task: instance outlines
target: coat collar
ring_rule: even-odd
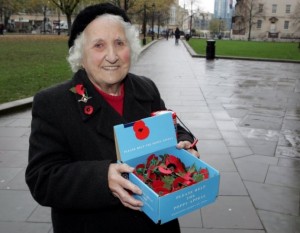
[[[90,81],[87,76],[86,72],[83,70],[79,70],[74,76],[72,82],[73,87],[76,87],[76,85],[83,85],[87,94],[89,98],[86,102],[80,101],[82,97],[81,95],[75,93],[71,93],[74,95],[74,99],[77,103],[80,114],[83,121],[88,122],[95,122],[95,126],[98,132],[109,138],[113,139],[113,126],[118,124],[122,124],[138,120],[149,116],[149,112],[146,111],[143,105],[144,102],[152,101],[153,99],[146,87],[138,82],[139,77],[135,75],[129,73],[124,80],[124,89],[125,93],[124,100],[124,113],[121,117],[105,100],[97,91],[94,86]]]

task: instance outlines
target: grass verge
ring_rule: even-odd
[[[245,41],[223,40],[215,40],[215,52],[216,56],[223,56],[244,57],[255,58],[270,59],[287,60],[291,60],[300,61],[300,50],[298,47],[298,42],[267,42]],[[189,45],[193,48],[196,53],[200,55],[205,55],[207,42],[205,39],[199,39],[193,38],[188,41]]]
[[[32,96],[38,91],[52,85],[63,81],[71,77],[72,73],[66,60],[68,49],[66,36],[51,36],[43,35],[23,36],[8,36],[0,37],[0,87],[1,85],[0,103],[8,102]]]
[[[0,36],[0,84],[1,88],[0,97],[0,104],[33,96],[34,94],[43,89],[71,78],[72,76],[72,72],[66,59],[68,52],[68,48],[67,43],[68,37],[65,35],[7,35],[3,36]],[[146,42],[149,43],[153,40],[148,36]]]

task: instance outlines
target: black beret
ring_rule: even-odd
[[[89,23],[93,21],[96,17],[106,13],[121,16],[124,20],[126,22],[130,22],[130,20],[126,14],[126,12],[122,9],[112,4],[108,3],[103,3],[99,4],[93,5],[87,7],[80,12],[76,17],[73,23],[72,22],[71,32],[69,37],[68,44],[69,48],[70,48],[74,45],[74,41],[77,37],[86,27]]]

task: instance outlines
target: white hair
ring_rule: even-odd
[[[141,51],[141,43],[139,37],[139,33],[135,26],[130,23],[124,21],[122,17],[117,15],[108,14],[104,14],[97,17],[98,18],[106,18],[113,21],[118,22],[123,26],[127,40],[128,41],[131,53],[131,64],[134,64],[138,59],[139,55]],[[78,70],[82,68],[82,59],[84,40],[85,42],[84,36],[84,32],[83,32],[75,39],[74,44],[69,50],[69,54],[67,58],[72,70],[75,74]]]

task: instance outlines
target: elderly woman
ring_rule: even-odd
[[[32,122],[29,152],[29,162],[26,172],[26,181],[35,200],[42,205],[52,207],[52,220],[54,233],[68,233],[133,232],[170,232],[175,233],[180,231],[178,220],[174,220],[164,224],[156,224],[141,211],[143,203],[133,197],[130,193],[141,194],[141,190],[128,180],[122,177],[122,173],[130,173],[135,169],[127,165],[117,163],[113,130],[114,125],[132,122],[142,118],[149,117],[152,112],[166,109],[156,86],[150,79],[129,73],[130,65],[137,59],[140,48],[138,35],[129,20],[124,11],[110,4],[99,4],[88,7],[81,11],[73,23],[69,41],[69,55],[68,60],[74,73],[73,78],[66,82],[42,91],[35,96],[32,111]],[[193,149],[189,149],[193,140],[192,136],[178,125],[178,147],[188,149],[197,156],[200,155]]]

